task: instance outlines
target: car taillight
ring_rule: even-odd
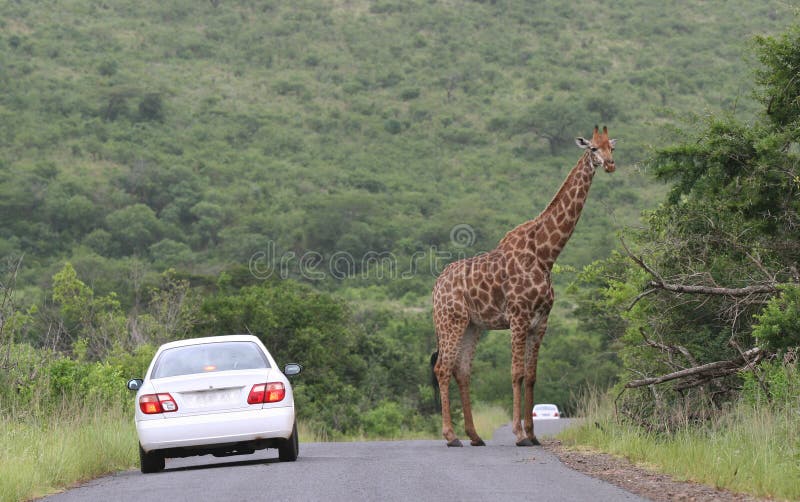
[[[554,412],[554,417],[559,417],[559,413],[558,412]]]
[[[142,412],[146,414],[153,414],[169,412],[176,412],[178,408],[177,404],[169,393],[162,393],[160,394],[149,394],[140,396],[139,401],[139,405]]]
[[[532,414],[533,417],[536,417],[537,415],[535,411],[533,411]]]
[[[285,389],[283,383],[279,382],[273,382],[271,383],[257,384],[252,387],[247,400],[248,404],[257,404],[278,402],[284,399],[285,395]]]

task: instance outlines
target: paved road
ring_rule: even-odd
[[[566,467],[541,447],[525,448],[515,446],[509,425],[498,430],[485,447],[446,448],[444,441],[410,441],[339,443],[301,443],[300,457],[293,463],[278,463],[276,450],[264,450],[253,455],[223,458],[209,456],[168,460],[165,471],[144,476],[137,470],[126,471],[92,481],[83,486],[43,499],[48,502],[127,501],[162,500],[177,501],[299,501],[322,500],[327,502],[380,501],[584,501],[640,501],[644,499],[606,483],[586,476]],[[537,435],[542,436],[554,433],[568,423],[567,419],[549,422],[536,422]]]

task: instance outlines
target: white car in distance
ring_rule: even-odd
[[[552,419],[559,419],[561,415],[556,405],[552,404],[538,404],[533,407],[532,416],[533,420]]]
[[[139,441],[140,463],[143,474],[157,472],[165,468],[165,459],[210,454],[217,456],[248,454],[263,448],[277,448],[280,461],[294,461],[299,455],[299,446],[292,388],[287,377],[299,374],[303,368],[297,364],[287,364],[282,373],[262,342],[253,335],[229,335],[181,340],[162,345],[157,351],[143,379],[129,380],[128,389],[137,391],[135,420]]]

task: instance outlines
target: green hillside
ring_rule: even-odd
[[[454,251],[469,254],[491,248],[508,229],[533,216],[547,203],[580,153],[572,147],[572,137],[589,134],[594,123],[605,123],[619,140],[617,174],[598,176],[580,225],[561,262],[580,266],[604,255],[614,244],[613,229],[633,221],[661,193],[636,166],[649,145],[658,144],[678,115],[724,110],[747,114],[752,108],[743,52],[751,35],[779,29],[788,16],[783,2],[706,2],[688,6],[670,2],[474,2],[300,1],[137,2],[77,1],[4,2],[0,9],[0,83],[0,256],[24,256],[25,284],[41,284],[64,258],[74,259],[80,272],[127,269],[133,256],[155,272],[169,266],[195,274],[212,274],[231,266],[247,266],[252,255],[272,245],[291,276],[299,275],[298,259],[309,251],[325,260],[318,269],[328,278],[331,253],[349,252],[358,271],[367,252],[394,252],[402,269],[409,269],[413,253],[451,250],[451,227],[464,223],[475,229],[475,244]],[[394,283],[388,295],[424,294],[433,280],[428,266],[422,279]],[[119,290],[122,282],[97,276],[97,287]],[[319,286],[337,288],[335,279]]]
[[[757,109],[751,94],[753,64],[744,59],[753,35],[778,32],[793,19],[785,2],[608,2],[415,0],[411,1],[215,1],[28,0],[0,2],[0,258],[21,265],[14,281],[17,324],[6,329],[8,339],[78,354],[89,343],[88,359],[103,357],[111,347],[132,348],[166,338],[253,326],[219,325],[219,318],[246,316],[212,294],[231,295],[242,309],[278,278],[293,278],[350,303],[339,318],[353,330],[352,350],[386,373],[359,405],[362,411],[390,396],[409,405],[424,399],[425,359],[433,348],[429,293],[436,274],[449,260],[491,249],[507,230],[536,215],[547,204],[580,154],[571,140],[605,123],[618,141],[616,174],[598,173],[580,223],[559,264],[580,267],[605,257],[617,246],[615,232],[663,199],[666,189],[640,167],[652,147],[672,142],[685,118],[727,111],[747,121]],[[601,333],[578,333],[563,288],[573,274],[559,274],[559,299],[544,348],[538,396],[563,402],[590,376],[605,385],[616,373],[616,355]],[[509,393],[507,338],[501,333],[487,336],[476,362],[478,399],[506,401]],[[195,300],[178,330],[159,305],[179,300],[175,290]],[[68,312],[68,300],[54,292],[53,277],[59,270],[84,310]],[[387,354],[414,367],[400,388]],[[357,388],[376,378],[361,367],[348,382]],[[111,327],[90,316],[98,308],[116,320]],[[74,266],[75,278],[64,273],[67,260]],[[265,329],[284,325],[262,319]]]

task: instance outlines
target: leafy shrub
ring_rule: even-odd
[[[407,101],[418,98],[420,95],[420,90],[416,88],[412,88],[410,89],[406,89],[401,92],[400,97],[402,100]]]
[[[292,81],[282,80],[277,82],[274,86],[275,91],[280,95],[294,95],[299,96],[306,93],[306,88],[304,84],[298,81]]]
[[[789,409],[800,407],[800,371],[798,367],[798,351],[790,351],[783,360],[773,361],[762,363],[759,367],[757,375],[752,372],[743,373],[743,385],[742,396],[745,401],[751,404],[756,404],[769,402],[776,406],[785,407]]]
[[[107,76],[112,76],[117,73],[118,67],[118,61],[111,59],[104,61],[98,65],[98,71],[100,75]]]
[[[362,420],[363,427],[366,434],[376,436],[383,438],[390,438],[399,434],[403,425],[404,419],[408,411],[403,409],[398,403],[387,401],[383,401],[377,406],[364,414]]]
[[[139,116],[140,120],[148,121],[163,122],[165,117],[164,114],[163,101],[161,95],[157,93],[148,93],[143,97],[138,106]]]
[[[384,122],[384,129],[389,133],[394,135],[402,132],[403,127],[401,122],[395,119],[389,119]]]
[[[757,321],[753,328],[753,335],[763,344],[773,350],[783,350],[800,347],[800,286],[786,284],[780,287],[781,294],[770,299],[763,310],[755,316]]]

